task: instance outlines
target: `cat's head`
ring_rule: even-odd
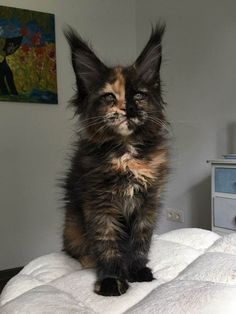
[[[150,37],[146,45],[138,58],[132,65],[127,67],[117,66],[111,68],[106,66],[95,54],[89,46],[75,31],[70,28],[65,33],[71,48],[72,62],[76,77],[77,88],[77,92],[72,102],[76,109],[76,113],[80,115],[82,121],[87,132],[90,137],[104,139],[114,137],[128,137],[136,133],[152,128],[154,132],[159,130],[164,126],[163,104],[161,92],[160,70],[162,55],[162,49],[161,42],[165,27],[161,24],[152,29]]]

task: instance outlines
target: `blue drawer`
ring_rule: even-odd
[[[236,194],[236,168],[224,168],[218,167],[216,168],[215,169],[215,192],[225,193]]]

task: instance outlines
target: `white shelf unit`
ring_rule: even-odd
[[[236,160],[219,159],[217,160],[210,160],[207,162],[211,163],[211,219],[212,231],[213,231],[221,235],[236,232]]]

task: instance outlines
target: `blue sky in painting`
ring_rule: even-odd
[[[54,23],[55,23],[54,19],[54,15],[50,15],[51,32],[49,33],[45,33],[41,26],[35,21],[32,21],[26,24],[22,25],[22,24],[17,17],[11,19],[7,19],[1,18],[1,12],[0,15],[0,37],[9,38],[9,37],[13,37],[22,36],[22,28],[27,28],[28,32],[29,31],[28,35],[24,36],[23,37],[22,44],[26,44],[33,47],[32,38],[36,33],[41,33],[41,37],[40,44],[42,46],[46,43],[55,43]]]

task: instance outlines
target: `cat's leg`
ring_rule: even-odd
[[[68,254],[79,261],[83,268],[95,268],[95,261],[89,249],[89,240],[86,236],[85,230],[80,221],[78,214],[76,215],[74,210],[68,207],[67,208],[63,232],[63,250]]]
[[[156,213],[151,210],[147,210],[145,215],[140,215],[136,217],[135,221],[132,226],[132,229],[130,241],[131,249],[130,253],[129,274],[128,278],[129,282],[136,282],[134,281],[140,282],[147,281],[145,282],[152,281],[154,278],[152,272],[150,268],[146,266],[148,261],[148,253],[150,248],[151,238],[153,233],[153,229],[156,219]]]
[[[136,238],[136,239],[132,241],[131,256],[131,261],[129,265],[129,274],[128,281],[131,282],[135,282],[152,281],[154,278],[152,272],[150,268],[146,266],[148,261],[148,257],[147,259],[150,243],[151,236],[147,235],[140,236],[140,233]]]
[[[126,292],[128,288],[128,284],[126,280],[127,274],[125,267],[125,259],[119,247],[119,241],[123,232],[122,227],[119,223],[119,219],[115,215],[113,210],[103,210],[101,214],[97,213],[92,215],[90,219],[87,221],[88,231],[92,245],[93,252],[96,260],[97,276],[97,280],[94,291],[98,294],[106,296],[118,296]]]

